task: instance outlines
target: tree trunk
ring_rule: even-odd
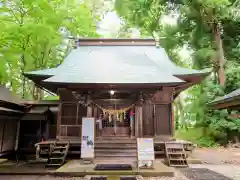
[[[33,89],[33,99],[36,100],[41,100],[43,95],[42,90],[34,84]]]
[[[218,67],[218,73],[219,83],[221,86],[225,86],[226,79],[225,75],[225,71],[224,69],[225,63],[224,52],[222,43],[221,34],[221,29],[219,24],[217,22],[214,26],[214,34],[217,51],[216,49],[216,60]]]
[[[179,117],[178,113],[179,109],[178,110],[178,105],[175,100],[174,107],[174,111],[173,112],[174,114],[175,128],[177,131],[179,129],[181,125],[179,121]]]
[[[182,109],[184,109],[181,97],[181,95],[179,95],[176,100],[177,100],[178,109],[179,113],[179,117],[178,117],[180,122],[181,122],[183,128],[187,130],[188,130],[187,123],[184,116],[184,110]]]

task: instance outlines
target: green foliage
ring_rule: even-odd
[[[192,122],[191,126],[205,129],[205,132],[203,134],[204,137],[209,137],[219,143],[224,144],[228,143],[228,136],[230,132],[240,132],[240,119],[235,118],[231,118],[229,112],[226,110],[214,110],[209,107],[208,103],[212,101],[218,97],[223,96],[226,92],[230,92],[236,89],[235,88],[233,80],[230,85],[225,87],[224,90],[219,84],[208,78],[205,82],[200,85],[195,86],[188,90],[188,95],[185,100],[187,104],[182,112],[184,115],[182,116]],[[236,71],[228,71],[226,76],[231,78],[226,80],[230,83],[232,79],[236,79],[236,75],[238,78],[238,74],[234,73]],[[235,81],[238,82],[240,81]]]
[[[43,99],[45,100],[59,100],[59,96],[48,96]]]
[[[231,67],[228,69],[227,70],[227,74],[226,72],[227,78],[227,80],[225,88],[225,93],[229,93],[232,92],[232,91],[237,89],[240,88],[240,70],[239,66],[240,64],[238,65],[236,66],[238,67]]]
[[[57,0],[53,1],[41,0],[36,0],[32,1],[26,0],[17,0],[6,3],[2,2],[2,6],[0,8],[0,20],[1,24],[0,31],[0,83],[5,84],[10,84],[12,90],[20,93],[27,98],[32,98],[33,91],[36,91],[36,87],[30,82],[23,83],[24,81],[23,72],[54,67],[62,61],[71,48],[71,41],[66,41],[68,36],[93,37],[99,36],[96,32],[96,26],[91,11],[84,1],[80,2],[77,0],[68,1]],[[33,98],[41,98],[40,96]]]
[[[212,110],[207,104],[216,98],[232,91],[240,87],[240,69],[238,68],[240,64],[239,56],[240,56],[239,46],[240,34],[239,26],[240,20],[238,10],[240,6],[239,1],[233,0],[183,0],[179,1],[153,0],[144,1],[140,0],[116,0],[116,7],[118,14],[134,27],[138,27],[145,36],[146,31],[150,35],[160,39],[160,45],[164,47],[173,61],[177,64],[183,66],[197,69],[210,68],[214,70],[210,77],[200,84],[193,87],[186,91],[184,99],[181,95],[174,102],[175,106],[176,120],[178,127],[183,127],[184,130],[190,127],[200,128],[204,131],[198,135],[187,131],[186,136],[189,132],[189,137],[196,137],[199,143],[208,146],[213,145],[215,140],[221,143],[226,143],[228,139],[228,135],[232,132],[239,132],[239,119],[229,119],[229,113],[225,110]],[[184,47],[188,47],[191,51],[191,63],[184,62],[177,52]],[[224,88],[219,85],[218,79],[221,76],[218,71],[222,64],[225,65],[225,70],[227,82]],[[161,18],[165,15],[170,16],[174,14],[178,14],[177,23],[168,25],[162,23]],[[223,45],[224,56],[220,53],[221,47],[221,41]],[[217,32],[220,32],[220,41],[218,41]],[[223,61],[227,57],[227,64]]]
[[[175,136],[177,139],[181,139],[192,142],[200,147],[215,147],[219,145],[215,142],[215,140],[208,136],[204,136],[203,133],[203,129],[199,128],[189,128],[188,130],[182,129],[176,131]]]

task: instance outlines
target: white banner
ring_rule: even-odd
[[[90,159],[94,158],[94,148],[95,130],[95,119],[91,117],[83,117],[82,120],[82,133],[81,150],[81,158],[86,159]]]
[[[153,161],[155,158],[154,151],[153,138],[137,138],[138,154],[138,160],[141,161]]]

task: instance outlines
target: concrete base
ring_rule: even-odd
[[[157,160],[155,162],[154,169],[138,169],[134,167],[133,170],[113,171],[95,171],[94,169],[95,165],[93,164],[85,164],[80,160],[70,160],[64,165],[58,169],[57,168],[56,173],[62,173],[75,174],[79,176],[95,175],[95,176],[99,175],[104,176],[125,176],[123,175],[134,176],[139,175],[145,177],[151,177],[164,176],[173,177],[174,175],[174,168],[164,165],[161,161]]]
[[[39,175],[62,176],[76,177],[95,176],[107,176],[111,177],[115,176],[129,176],[142,177],[140,176],[147,177],[155,177],[164,176],[173,177],[174,175],[175,169],[167,166],[162,163],[160,159],[155,161],[154,169],[138,169],[134,166],[132,170],[119,171],[121,170],[115,171],[95,171],[94,169],[95,165],[93,164],[84,164],[82,160],[71,160],[59,168],[45,168],[45,163],[34,163],[20,162],[16,164],[16,162],[7,161],[7,162],[0,164],[0,175]]]
[[[1,157],[0,162],[0,164],[5,162],[9,160],[7,159],[2,159]]]
[[[188,164],[202,164],[202,161],[200,159],[188,158],[187,160]]]
[[[120,180],[120,177],[123,177],[121,176],[107,176],[107,179],[108,180]],[[143,180],[145,179],[141,176],[137,175],[138,176],[124,176],[125,177],[135,177],[136,179],[137,180]],[[100,177],[98,176],[90,176],[88,175],[84,177],[84,180],[91,180],[92,177]],[[102,177],[106,177],[106,176],[100,176]]]

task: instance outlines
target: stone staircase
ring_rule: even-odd
[[[137,160],[137,144],[136,139],[132,139],[128,137],[124,138],[125,137],[120,138],[114,137],[105,138],[104,136],[104,139],[97,139],[95,143],[95,163],[100,164],[134,164]]]

